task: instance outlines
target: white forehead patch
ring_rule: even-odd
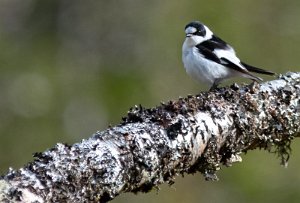
[[[187,29],[186,27],[185,33],[188,34],[192,34],[198,31],[197,30],[195,27],[188,27]]]

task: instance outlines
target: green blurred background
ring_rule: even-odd
[[[5,173],[9,167],[18,168],[32,160],[32,153],[46,150],[58,142],[75,143],[99,130],[104,130],[109,124],[116,125],[132,105],[141,104],[146,107],[152,107],[164,101],[195,93],[208,88],[195,82],[186,75],[181,60],[181,48],[184,37],[184,27],[190,20],[201,20],[226,41],[233,45],[241,58],[248,63],[281,73],[289,71],[299,71],[300,21],[300,0],[253,0],[243,1],[237,0],[219,1],[215,0],[165,1],[111,0],[107,1],[27,0],[1,0],[0,6],[0,173]],[[300,163],[299,140],[295,140],[292,147],[293,151],[288,168],[284,168],[279,165],[280,160],[273,154],[257,150],[243,156],[243,162],[232,167],[222,169],[219,173],[220,182],[206,182],[201,175],[178,177],[172,187],[163,185],[160,191],[153,190],[150,194],[123,194],[116,198],[113,202],[212,202],[300,202]],[[242,82],[251,82],[246,80],[238,80]]]

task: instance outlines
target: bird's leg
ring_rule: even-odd
[[[217,88],[218,84],[217,80],[215,80],[213,84],[210,88],[209,91],[212,91]]]
[[[209,91],[212,91],[217,88],[218,85],[221,81],[221,79],[216,79],[213,84],[210,88]]]

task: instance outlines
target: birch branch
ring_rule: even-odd
[[[280,156],[282,164],[286,164],[289,157],[291,140],[299,134],[300,130],[299,122],[300,114],[300,73],[288,73],[275,80],[260,85],[254,84],[240,88],[236,85],[211,92],[203,92],[195,96],[190,96],[166,103],[154,108],[146,109],[140,106],[133,107],[120,124],[104,131],[95,133],[91,138],[72,145],[60,144],[42,153],[36,153],[34,161],[17,170],[10,169],[8,173],[0,178],[0,202],[107,202],[123,192],[146,192],[163,183],[173,184],[176,175],[202,172],[206,179],[217,179],[216,172],[222,165],[229,166],[233,163],[241,161],[240,153],[259,148],[263,148]]]

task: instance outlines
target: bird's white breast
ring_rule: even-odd
[[[201,82],[211,85],[213,84],[215,80],[222,80],[229,77],[233,74],[231,70],[223,66],[208,59],[207,59],[200,54],[195,46],[189,46],[188,37],[183,44],[182,57],[183,63],[187,73],[193,78],[198,81]]]

